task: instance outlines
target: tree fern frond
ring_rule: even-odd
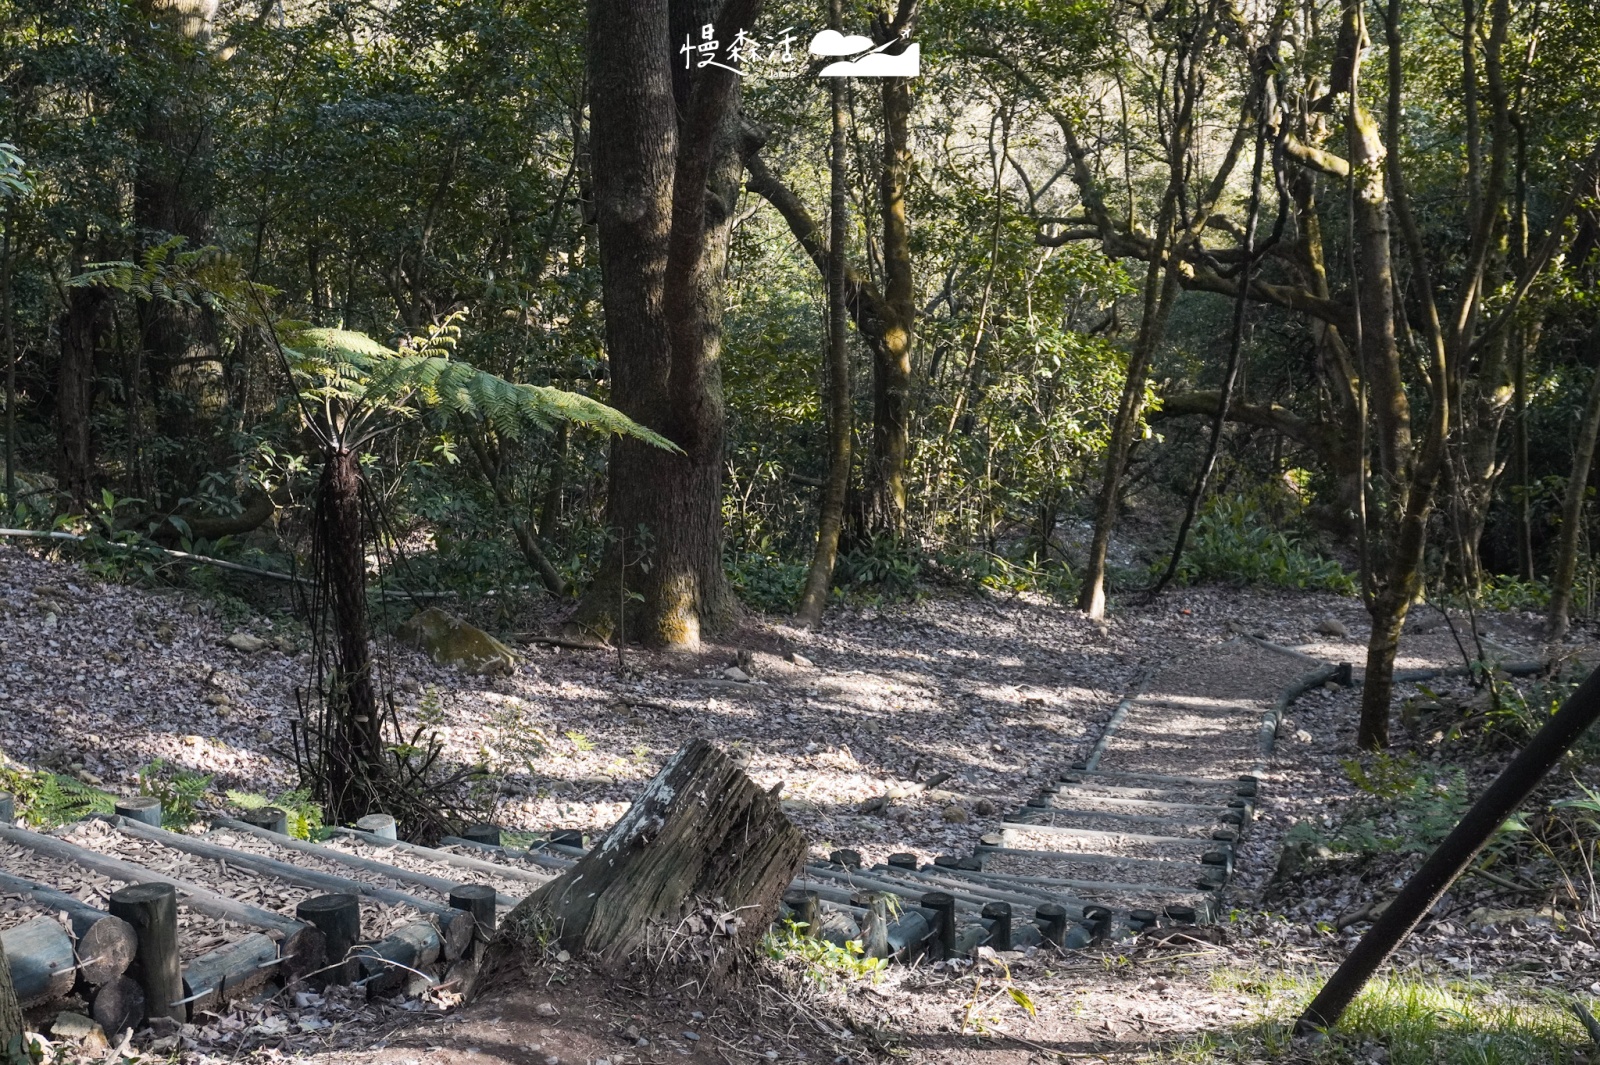
[[[451,315],[421,338],[404,340],[398,353],[360,332],[309,326],[299,322],[280,323],[278,333],[302,396],[386,405],[393,413],[401,413],[408,403],[444,409],[464,419],[481,422],[512,439],[531,429],[546,429],[565,421],[637,439],[667,450],[680,450],[667,439],[596,399],[555,388],[513,382],[448,357],[460,336],[459,313]]]

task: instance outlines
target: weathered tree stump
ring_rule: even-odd
[[[520,903],[505,920],[484,964],[489,975],[522,946],[551,936],[572,953],[612,962],[644,952],[665,962],[692,952],[713,977],[723,975],[753,948],[772,923],[780,899],[803,863],[806,846],[800,831],[784,816],[777,798],[756,786],[731,759],[704,740],[694,740],[677,752],[636,799],[626,814],[573,868]],[[701,915],[707,908],[715,915],[708,922]]]
[[[0,1055],[19,1056],[21,1049],[21,1043],[24,1033],[24,1020],[11,975],[9,962],[4,948],[3,939],[0,939]]]

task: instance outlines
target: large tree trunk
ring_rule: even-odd
[[[133,187],[133,212],[140,239],[150,246],[181,236],[191,250],[212,240],[212,137],[205,82],[209,75],[210,47],[219,0],[142,0],[145,54],[157,89],[145,101]],[[140,308],[141,343],[150,356],[150,369],[158,394],[158,432],[196,444],[195,437],[207,435],[228,400],[215,319],[207,310],[160,300],[148,300]],[[208,449],[203,446],[182,449],[184,469],[171,471],[186,479],[204,471]]]
[[[1562,640],[1568,629],[1572,587],[1576,571],[1578,547],[1589,478],[1597,441],[1600,437],[1600,364],[1597,364],[1588,392],[1585,409],[1576,440],[1562,508],[1562,521],[1551,581],[1551,594],[1547,619],[1547,637],[1552,641]],[[1600,350],[1600,327],[1590,333],[1591,347]]]
[[[845,161],[847,118],[844,96],[844,79],[834,78],[830,84],[832,111],[829,268],[827,277],[828,315],[827,397],[829,410],[828,467],[820,508],[817,543],[795,618],[801,625],[814,626],[820,622],[830,590],[843,524],[851,471],[853,426],[849,363],[846,333],[845,263],[846,219],[846,184]],[[842,29],[842,0],[832,0],[832,24],[835,29]]]
[[[326,701],[327,713],[323,733],[322,769],[328,791],[326,807],[335,823],[348,823],[368,813],[382,759],[380,723],[369,645],[361,472],[357,453],[340,449],[326,458],[315,505],[318,542],[333,625],[335,660]]]
[[[748,956],[770,926],[783,893],[804,862],[806,839],[784,815],[776,795],[762,791],[727,757],[705,740],[695,740],[677,752],[639,795],[622,818],[572,869],[521,902],[506,919],[483,964],[486,977],[553,938],[570,952],[617,964],[643,952],[658,961],[695,962],[719,978]],[[726,918],[721,929],[694,924],[703,906]]]
[[[93,479],[93,442],[91,422],[94,376],[94,353],[106,299],[105,290],[93,287],[80,287],[69,290],[67,306],[59,321],[60,343],[56,403],[57,453],[56,469],[60,488],[81,506],[88,501]]]
[[[722,566],[721,502],[725,428],[719,364],[722,283],[741,164],[734,145],[738,77],[713,65],[687,72],[676,65],[670,43],[715,20],[720,41],[751,25],[760,0],[729,0],[720,13],[706,0],[644,0],[638,3],[596,3],[590,15],[591,144],[613,406],[677,443],[682,453],[674,455],[623,437],[612,443],[607,519],[614,537],[600,576],[584,598],[576,622],[593,633],[625,639],[635,635],[652,646],[693,648],[702,634],[731,626],[736,608]],[[643,599],[638,610],[629,610],[624,585]]]
[[[874,345],[872,445],[866,472],[865,531],[869,536],[904,537],[906,524],[906,471],[910,450],[912,352],[916,314],[906,194],[911,174],[910,122],[911,98],[909,78],[882,78],[883,148],[879,183],[884,275],[883,309],[886,314],[879,342]],[[915,4],[900,3],[900,12],[892,20],[886,7],[874,25],[874,37],[880,44],[909,33]]]

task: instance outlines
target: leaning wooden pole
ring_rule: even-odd
[[[1600,717],[1600,673],[1598,669],[1575,691],[1486,790],[1443,842],[1434,850],[1322,988],[1297,1021],[1296,1032],[1307,1033],[1333,1027],[1362,988],[1494,836],[1504,822],[1521,804],[1563,755]]]

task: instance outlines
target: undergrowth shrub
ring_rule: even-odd
[[[111,814],[114,810],[115,799],[111,794],[70,777],[13,766],[2,766],[0,770],[0,787],[14,795],[17,817],[36,828],[51,828],[95,814]]]
[[[1176,575],[1178,582],[1191,585],[1214,581],[1331,591],[1343,595],[1354,595],[1358,590],[1357,576],[1346,571],[1338,562],[1314,553],[1292,535],[1270,527],[1261,521],[1259,508],[1247,497],[1216,498],[1206,505],[1196,520]]]
[[[288,834],[293,838],[308,840],[318,838],[324,826],[322,809],[314,800],[309,791],[302,789],[295,789],[280,794],[270,799],[263,795],[233,790],[226,792],[228,801],[243,810],[253,810],[271,806],[284,810],[287,815]]]

